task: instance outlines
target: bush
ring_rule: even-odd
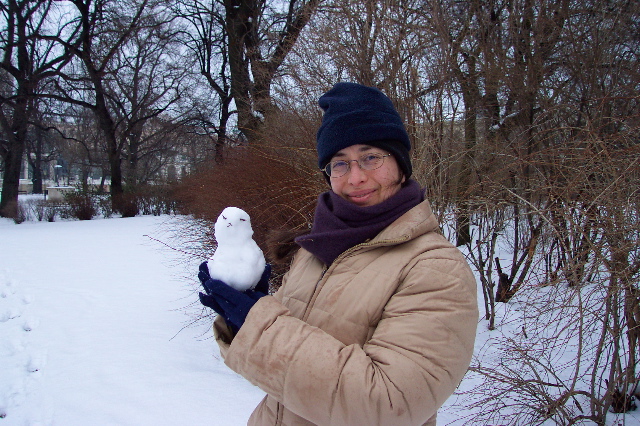
[[[98,212],[92,198],[89,194],[75,193],[65,194],[65,201],[67,204],[67,210],[68,217],[72,217],[81,220],[91,220]]]
[[[96,196],[97,203],[97,207],[104,218],[111,218],[114,213],[111,198],[108,196]]]
[[[139,211],[144,215],[151,215],[158,216],[164,214],[171,214],[176,212],[176,202],[173,198],[173,188],[167,185],[145,185],[137,188],[135,192],[137,196]]]
[[[54,222],[56,217],[61,214],[60,213],[63,207],[60,203],[48,201],[42,202],[43,206],[43,218],[48,222]]]
[[[129,188],[114,201],[112,196],[94,196],[94,204],[102,216],[106,218],[112,217],[114,213],[119,213],[124,217],[134,217],[139,214],[147,215],[152,214],[157,216],[163,214],[169,214],[177,212],[176,201],[172,199],[172,190],[169,186],[144,185],[134,188]]]
[[[139,213],[138,198],[137,194],[130,192],[126,192],[119,195],[111,195],[116,198],[112,201],[114,201],[114,209],[121,214],[122,218],[131,217],[135,217]]]
[[[17,203],[14,216],[12,218],[17,225],[26,221],[28,217],[26,209],[19,203]]]
[[[46,200],[40,200],[35,203],[33,209],[36,217],[39,222],[45,220],[48,222],[54,222],[57,215],[58,216],[63,208],[62,204],[54,201]]]
[[[61,211],[65,208],[65,204],[55,201],[39,199],[28,199],[23,204],[24,208],[27,212],[27,216],[28,220],[32,220],[54,222],[57,215],[60,215]]]
[[[281,242],[289,242],[289,237],[308,229],[312,219],[318,194],[327,188],[312,161],[305,162],[306,158],[297,151],[290,150],[289,156],[282,155],[274,150],[262,148],[239,147],[228,153],[223,163],[183,180],[175,193],[183,214],[194,216],[193,240],[202,242],[203,250],[210,252],[210,247],[216,247],[212,233],[213,225],[221,211],[227,206],[236,206],[246,211],[251,217],[251,222],[254,232],[253,238],[262,249],[273,267],[271,283],[273,289],[278,287],[293,252],[275,252],[282,246]]]

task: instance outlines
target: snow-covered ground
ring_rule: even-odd
[[[264,393],[230,370],[222,363],[205,321],[194,327],[183,328],[191,319],[188,311],[199,312],[199,307],[189,305],[198,300],[190,282],[180,278],[186,265],[176,262],[177,255],[144,235],[162,239],[168,217],[146,217],[104,219],[87,221],[27,222],[17,225],[6,219],[0,219],[0,425],[244,425]],[[197,271],[198,259],[194,259],[193,271]]]
[[[219,356],[207,319],[191,324],[201,311],[195,291],[195,272],[201,260],[170,249],[159,242],[171,242],[180,218],[144,216],[132,218],[95,219],[90,221],[27,222],[17,225],[6,219],[0,219],[0,425],[244,425],[264,393],[227,368]],[[453,396],[439,412],[438,425],[466,425],[464,403]],[[479,325],[477,348],[486,351],[487,341],[500,331],[488,332],[484,321]],[[619,422],[612,416],[609,425],[640,425],[640,417],[636,411]],[[476,384],[473,378],[466,378],[461,389],[472,389]]]

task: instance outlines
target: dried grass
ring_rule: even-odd
[[[277,278],[286,268],[281,255],[282,251],[275,245],[287,244],[279,238],[285,234],[291,236],[307,230],[311,223],[318,195],[328,188],[317,167],[314,139],[307,121],[293,117],[282,117],[274,125],[266,126],[261,144],[226,147],[223,163],[211,164],[210,168],[186,179],[176,188],[175,195],[184,214],[191,214],[203,224],[202,234],[203,242],[215,248],[213,225],[224,207],[235,206],[247,211],[251,217],[255,240],[265,253],[271,263],[278,263],[274,268],[274,274]]]

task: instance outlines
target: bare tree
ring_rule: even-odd
[[[109,165],[107,155],[107,146],[102,133],[97,126],[95,115],[89,110],[73,104],[61,104],[56,116],[58,120],[49,124],[55,130],[61,139],[59,150],[59,155],[67,161],[71,167],[79,168],[81,175],[80,183],[82,192],[86,194],[90,189],[88,181],[89,176],[99,171],[101,180],[95,191],[101,195],[104,191],[107,178],[109,174]]]
[[[36,194],[42,194],[44,189],[43,187],[44,179],[49,174],[44,171],[49,163],[55,159],[59,151],[59,136],[54,130],[50,128],[50,124],[42,110],[39,107],[37,112],[32,119],[33,124],[28,131],[28,136],[26,146],[26,158],[33,175],[32,179],[33,187],[32,192]]]
[[[215,161],[220,164],[223,159],[223,149],[226,143],[229,125],[232,114],[231,105],[233,98],[231,94],[231,78],[229,68],[228,41],[225,24],[225,15],[224,8],[221,2],[217,0],[208,1],[178,1],[175,8],[175,14],[186,22],[182,37],[189,50],[196,58],[199,71],[215,94],[217,101],[213,103],[218,116],[216,122],[206,118],[207,114],[202,114],[196,118],[205,128],[213,127],[215,135]]]
[[[0,207],[0,216],[14,217],[16,213],[21,166],[25,150],[28,130],[37,108],[36,98],[44,91],[44,82],[67,64],[71,59],[70,47],[74,46],[77,41],[72,27],[68,27],[58,19],[63,13],[53,1],[11,1],[0,2],[0,13],[2,13],[2,27],[0,39],[1,58],[0,63],[2,86],[0,93],[0,155],[4,164],[4,175]],[[64,40],[65,47],[57,43],[56,40]]]
[[[275,108],[271,98],[271,86],[278,70],[287,56],[293,48],[301,32],[310,19],[321,0],[291,0],[284,2],[261,0],[242,1],[238,0],[223,0],[225,12],[225,28],[228,39],[229,68],[231,79],[231,91],[238,114],[237,122],[238,128],[249,140],[256,138],[262,125]]]
[[[121,136],[117,115],[113,107],[121,99],[114,99],[112,88],[119,73],[125,73],[124,63],[117,61],[127,55],[126,49],[132,46],[132,40],[144,30],[150,30],[162,26],[163,15],[153,8],[158,4],[148,0],[143,0],[127,5],[109,0],[92,1],[76,0],[70,2],[74,7],[75,19],[80,25],[80,44],[69,48],[79,62],[61,74],[57,86],[60,93],[57,97],[62,101],[76,104],[89,109],[95,114],[98,126],[106,141],[111,181],[111,194],[114,210],[119,211],[130,210],[123,196],[124,186],[122,163],[123,152],[130,135]],[[155,84],[155,80],[147,80],[147,84]],[[148,112],[139,111],[142,117]]]
[[[602,425],[611,413],[621,413],[634,408],[632,394],[638,390],[638,225],[637,216],[638,170],[637,149],[639,132],[637,90],[637,42],[632,35],[640,11],[637,5],[622,1],[613,8],[597,3],[523,4],[515,2],[508,11],[508,59],[498,93],[500,119],[489,119],[483,134],[497,147],[496,154],[509,160],[481,178],[496,191],[481,199],[496,205],[504,201],[509,221],[485,232],[477,228],[472,250],[488,252],[494,238],[511,249],[511,258],[497,270],[498,287],[496,298],[521,305],[521,329],[494,342],[493,348],[501,348],[490,358],[504,361],[473,366],[487,381],[477,389],[477,404],[484,409],[476,421],[490,422],[497,419],[508,424],[541,424],[549,421],[564,425],[589,420]],[[473,258],[476,265],[489,277],[485,255]],[[482,281],[490,290],[490,278]],[[483,111],[489,109],[483,96]],[[484,142],[476,148],[482,154]]]
[[[123,169],[126,184],[132,187],[144,182],[155,173],[140,169],[140,164],[151,164],[144,159],[151,156],[161,160],[164,152],[170,155],[176,151],[171,135],[173,129],[181,123],[184,112],[176,109],[178,102],[184,97],[187,86],[185,79],[187,72],[185,68],[179,65],[179,60],[174,29],[169,25],[159,23],[155,26],[146,26],[135,32],[113,58],[114,77],[107,85],[109,107],[116,119],[116,130],[125,163]],[[164,163],[160,161],[156,167],[156,171]]]

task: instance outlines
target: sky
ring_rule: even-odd
[[[198,302],[196,271],[201,259],[170,248],[182,223],[180,217],[144,216],[131,218],[96,219],[89,221],[25,222],[18,225],[7,219],[0,219],[0,426],[29,425],[244,425],[264,393],[225,366],[212,337],[211,320]],[[454,395],[439,412],[438,425],[469,424],[459,419],[470,413],[460,411],[459,396]],[[485,348],[490,334],[481,321],[476,348]],[[640,425],[638,413],[626,416],[626,425]],[[469,388],[477,384],[465,379],[462,388]]]

